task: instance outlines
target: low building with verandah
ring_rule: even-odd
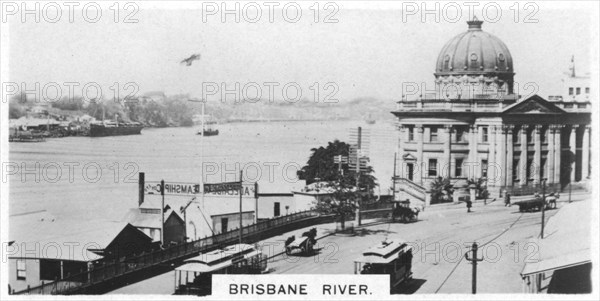
[[[21,291],[60,279],[75,275],[92,269],[103,262],[118,260],[127,256],[153,250],[155,246],[149,237],[128,223],[107,221],[90,224],[84,221],[80,223],[68,220],[60,220],[45,211],[38,211],[10,216],[9,243],[6,250],[6,255],[8,259],[9,281],[10,292]],[[81,282],[87,281],[81,278]]]

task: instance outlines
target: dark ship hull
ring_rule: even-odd
[[[122,135],[136,135],[141,134],[141,130],[143,129],[143,125],[121,124],[114,126],[99,125],[91,124],[90,127],[90,136],[93,137],[117,136]]]
[[[200,135],[204,134],[202,135],[206,136],[215,136],[219,134],[219,130],[204,130],[203,134],[200,130],[197,134]]]

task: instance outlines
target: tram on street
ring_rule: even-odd
[[[390,291],[402,283],[412,280],[412,247],[398,240],[387,240],[366,250],[361,257],[354,261],[354,274],[386,274],[390,275]]]
[[[236,244],[224,248],[201,254],[185,261],[184,264],[175,269],[175,295],[195,295],[202,296],[211,295],[212,291],[212,276],[216,274],[259,274],[266,270],[267,266],[266,256],[259,250],[253,246],[248,244]]]

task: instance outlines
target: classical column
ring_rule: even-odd
[[[407,134],[408,130],[406,126],[407,125],[400,125],[399,128],[399,132],[398,147],[397,152],[399,157],[404,153],[405,143],[406,142],[408,141],[408,136]]]
[[[506,186],[506,178],[505,174],[506,170],[506,153],[505,149],[506,145],[506,132],[503,126],[497,126],[496,142],[497,148],[496,152],[495,169],[497,173],[495,180],[499,186]]]
[[[479,139],[482,137],[483,131],[481,127],[477,127],[475,134],[474,145],[474,161],[476,164],[474,171],[475,173],[475,178],[477,179],[482,177],[482,163],[481,158],[479,154],[479,146],[481,142],[482,144],[482,139]]]
[[[468,167],[467,176],[470,178],[476,178],[475,170],[479,169],[479,166],[475,164],[478,162],[477,157],[477,127],[471,124],[469,132],[469,145],[468,143],[469,151],[468,159],[469,161],[467,167]]]
[[[564,125],[554,125],[554,179],[555,183],[561,183],[561,162],[562,152],[561,133],[563,126]]]
[[[443,150],[443,157],[440,163],[441,168],[440,173],[443,177],[450,177],[451,175],[451,167],[450,169],[451,162],[450,158],[451,136],[452,128],[450,125],[446,125],[445,127],[444,125],[444,131]]]
[[[394,171],[396,175],[403,177],[403,175],[398,172],[403,170],[402,165],[402,156],[404,153],[404,141],[408,141],[407,136],[407,127],[402,124],[398,126],[399,132],[397,148],[396,154],[397,152],[396,159],[396,170]]]
[[[574,182],[575,180],[575,175],[577,163],[576,156],[576,136],[578,125],[572,125],[569,140],[569,148],[572,155],[573,162],[571,162],[571,167],[570,182]]]
[[[513,160],[514,162],[513,153],[514,146],[513,141],[513,137],[514,125],[507,125],[506,128],[506,165],[505,163],[506,169],[506,186],[512,186],[514,181],[513,176]]]
[[[415,179],[419,185],[423,185],[423,175],[425,171],[423,170],[426,168],[424,163],[423,160],[423,126],[421,125],[416,125],[415,128],[416,133],[417,151],[417,162],[418,166],[415,168],[418,168],[419,174]]]
[[[589,164],[590,154],[590,125],[585,125],[582,142],[582,180],[584,180],[588,178],[590,174],[589,173],[590,168]]]
[[[537,124],[539,125],[535,125],[534,132],[534,165],[533,165],[535,169],[533,171],[534,175],[534,184],[540,184],[541,182],[541,139],[542,125]]]
[[[521,128],[521,136],[520,140],[521,150],[519,164],[519,175],[520,183],[518,183],[522,186],[526,186],[527,184],[527,177],[528,179],[527,170],[527,151],[528,147],[527,143],[527,130],[529,126],[527,125],[522,125]]]
[[[554,139],[555,125],[549,125],[547,131],[547,141],[546,139],[547,147],[547,158],[546,160],[547,164],[547,168],[545,172],[546,178],[548,179],[547,183],[554,184],[559,182],[555,177],[555,149],[554,145],[555,145]]]
[[[488,132],[489,133],[488,142],[488,157],[487,178],[489,179],[491,175],[490,174],[490,166],[495,163],[496,149],[496,140],[495,142],[496,136],[496,126],[490,124]],[[497,183],[494,181],[488,181],[488,185],[491,186],[497,186]]]

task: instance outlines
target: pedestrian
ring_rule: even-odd
[[[466,204],[468,211],[466,212],[470,213],[471,212],[472,202],[469,198],[466,202]]]
[[[556,197],[554,193],[555,192],[551,193],[550,194],[546,199],[547,203],[549,205],[549,209],[550,208],[556,209]]]
[[[511,198],[510,193],[506,192],[505,195],[505,208],[506,206],[510,207],[511,205]]]

